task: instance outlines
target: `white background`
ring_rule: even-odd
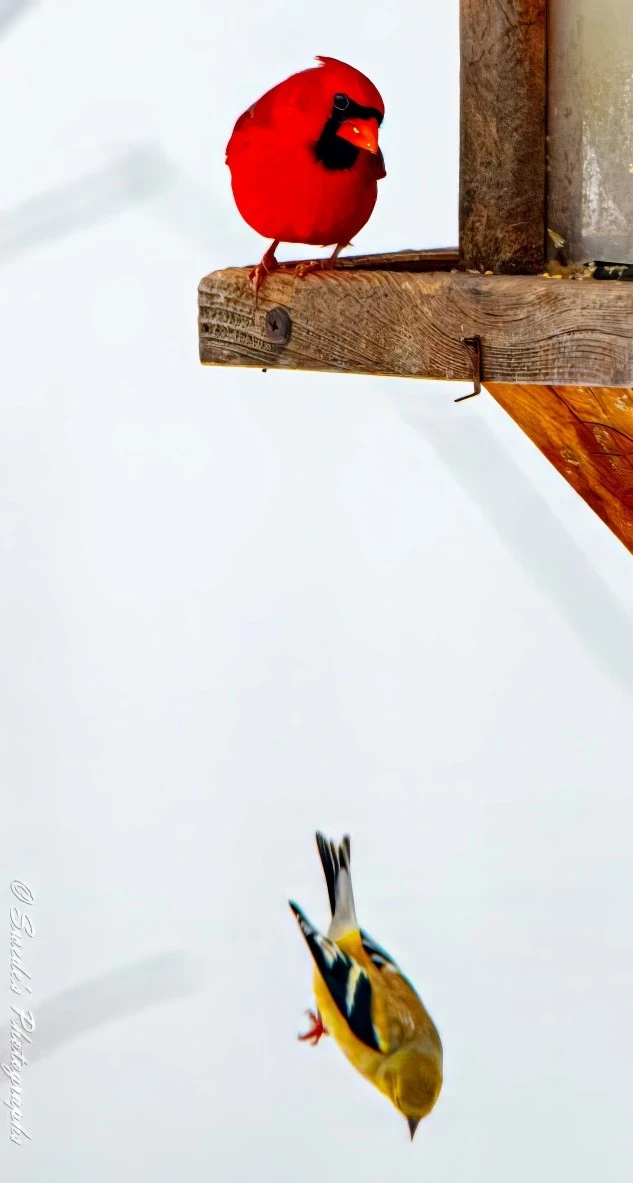
[[[458,58],[457,3],[392,4],[178,1],[0,0],[0,356],[2,508],[2,795],[0,914],[8,945],[11,877],[32,886],[35,936],[26,949],[37,1028],[23,1082],[27,1145],[10,1145],[6,1109],[0,1117],[0,1168],[15,1183],[48,1179],[316,1183],[323,1180],[551,1183],[630,1179],[633,1160],[630,1091],[632,1036],[631,709],[633,638],[630,556],[487,395],[455,406],[465,386],[201,368],[197,362],[196,285],[209,269],[257,261],[266,245],[242,223],[232,203],[223,151],[235,119],[263,90],[323,53],[344,58],[373,77],[387,104],[382,140],[388,171],[374,216],[355,244],[362,252],[456,242]],[[315,1051],[295,1041],[312,994],[307,952],[285,904],[291,894],[323,925],[328,903],[313,842],[314,827],[352,835],[357,901],[363,925],[404,964],[437,1021],[445,1044],[445,1091],[411,1147],[405,1123],[326,1040]]]

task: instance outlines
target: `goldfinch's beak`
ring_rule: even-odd
[[[379,151],[378,138],[378,124],[375,118],[367,119],[349,119],[344,121],[337,130],[336,134],[360,149],[364,149],[376,155]]]
[[[417,1128],[419,1124],[420,1119],[407,1118],[407,1122],[410,1132],[411,1141],[413,1141],[414,1136]]]

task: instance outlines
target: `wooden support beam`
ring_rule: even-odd
[[[487,382],[565,385],[633,386],[633,284],[589,279],[558,279],[530,276],[487,276],[450,272],[404,272],[338,269],[297,279],[281,270],[267,278],[256,310],[246,268],[211,273],[199,286],[199,343],[202,363],[354,373],[467,381],[472,374],[472,361],[463,339],[480,336],[483,354],[482,378]],[[266,314],[277,307],[284,310],[278,324],[269,323]]]
[[[546,0],[460,0],[461,69],[460,74],[460,183],[459,214],[461,265],[465,268],[513,274],[542,272],[545,258],[546,212]]]
[[[630,551],[633,552],[633,389],[580,386],[542,386],[486,384],[486,388],[572,486]]]

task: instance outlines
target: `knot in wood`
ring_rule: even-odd
[[[266,334],[269,340],[279,343],[284,344],[288,342],[290,338],[292,323],[291,318],[287,310],[282,307],[278,306],[267,312],[266,317]]]

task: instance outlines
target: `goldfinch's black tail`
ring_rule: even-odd
[[[350,838],[347,834],[339,845],[324,836],[321,832],[316,832],[316,838],[317,846],[325,876],[332,916],[336,910],[336,888],[341,869],[345,869],[350,875]]]
[[[347,834],[339,844],[325,838],[322,833],[317,832],[316,839],[326,881],[332,914],[332,919],[328,935],[336,940],[342,936],[358,928],[355,910],[350,868],[350,839]]]

